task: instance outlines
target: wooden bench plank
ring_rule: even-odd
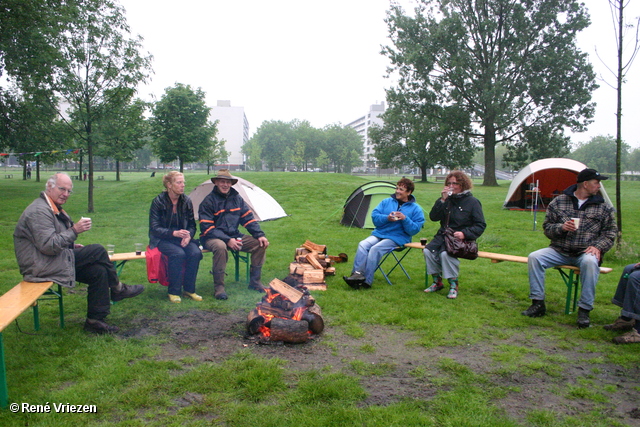
[[[38,283],[22,281],[6,293],[0,297],[0,332],[28,308],[34,306],[39,297],[40,297],[53,286],[53,282],[44,282]]]
[[[528,257],[519,256],[489,252],[479,251],[477,255],[481,258],[484,258],[492,260],[492,262],[496,263],[504,261],[524,263],[528,263]],[[572,270],[579,272],[579,268],[575,266],[566,265],[562,265],[554,268],[560,268]],[[600,274],[606,274],[610,273],[614,269],[607,267],[600,267]]]

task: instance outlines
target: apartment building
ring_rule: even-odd
[[[219,140],[225,139],[225,149],[229,153],[228,160],[229,169],[234,170],[240,170],[244,169],[245,161],[245,157],[241,151],[242,147],[249,139],[249,124],[245,114],[243,107],[232,107],[230,100],[218,100],[216,106],[211,108],[211,121],[219,120],[217,127],[218,131],[217,136]]]
[[[380,103],[371,105],[368,112],[363,116],[347,124],[347,126],[354,128],[362,138],[364,146],[363,154],[361,158],[363,161],[363,168],[377,168],[377,161],[373,146],[368,136],[369,128],[373,125],[383,126],[383,120],[379,117],[385,110],[385,106],[384,101]]]

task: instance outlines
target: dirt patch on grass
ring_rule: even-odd
[[[499,342],[433,348],[429,349],[411,344],[416,338],[412,333],[388,327],[367,327],[363,338],[354,338],[328,324],[323,334],[305,344],[260,344],[256,338],[247,335],[245,325],[247,313],[237,312],[222,314],[208,311],[192,310],[161,321],[153,319],[133,319],[131,328],[122,334],[130,337],[157,336],[168,337],[167,342],[162,344],[159,358],[167,360],[190,360],[218,362],[235,353],[248,350],[261,357],[270,358],[275,357],[285,360],[289,369],[303,371],[330,367],[330,371],[359,376],[368,396],[362,405],[387,405],[406,398],[429,401],[439,392],[455,386],[455,380],[442,367],[440,361],[447,358],[479,375],[488,376],[492,387],[510,388],[505,397],[493,402],[505,411],[509,417],[525,423],[526,414],[533,410],[548,410],[561,415],[575,415],[596,410],[628,426],[640,426],[640,404],[638,388],[640,384],[640,367],[623,370],[620,366],[601,363],[600,354],[555,347],[545,337],[531,339],[531,332]],[[506,344],[542,350],[544,355],[551,356],[558,362],[544,364],[553,368],[550,372],[544,368],[536,370],[537,364],[498,362],[491,356],[501,344]]]

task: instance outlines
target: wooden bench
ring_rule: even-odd
[[[64,329],[64,317],[63,298],[61,286],[57,285],[52,282],[44,282],[38,283],[22,281],[6,293],[0,297],[0,406],[5,409],[8,405],[8,391],[6,379],[6,370],[4,354],[4,347],[2,335],[2,331],[21,314],[30,307],[33,307],[34,327],[36,331],[40,329],[38,306],[38,301],[46,299],[57,299],[59,305],[60,327]],[[57,289],[53,289],[56,285]]]
[[[97,175],[97,180],[104,180],[104,176],[99,175],[98,177]]]
[[[11,179],[13,178],[13,174],[5,174],[4,177],[5,175],[5,179]]]
[[[560,274],[567,287],[567,294],[565,306],[565,314],[570,314],[576,310],[578,292],[579,288],[579,278],[580,270],[577,266],[564,265],[554,267]],[[510,255],[490,252],[478,251],[478,257],[489,259],[494,263],[497,263],[506,261],[511,262],[515,262],[527,264],[528,262],[528,257]],[[612,272],[612,268],[604,267],[600,267],[600,274],[607,274]]]
[[[436,176],[435,178],[435,182],[444,181],[446,180],[446,176]]]
[[[134,252],[120,253],[116,253],[110,256],[110,258],[116,268],[118,275],[120,275],[127,261],[133,260],[144,259],[146,260],[146,252],[143,251],[139,256]],[[250,261],[248,253],[237,251],[230,251],[235,262],[235,281],[240,281],[240,263],[243,262],[246,266],[246,282],[249,283],[250,271]],[[203,249],[201,253],[209,253],[209,250]]]

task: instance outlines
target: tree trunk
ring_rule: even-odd
[[[495,146],[496,142],[495,133],[495,129],[492,122],[491,124],[485,124],[484,144],[485,156],[485,168],[483,185],[488,186],[498,186],[495,173]]]
[[[116,181],[120,181],[120,164],[119,160],[116,160]]]

